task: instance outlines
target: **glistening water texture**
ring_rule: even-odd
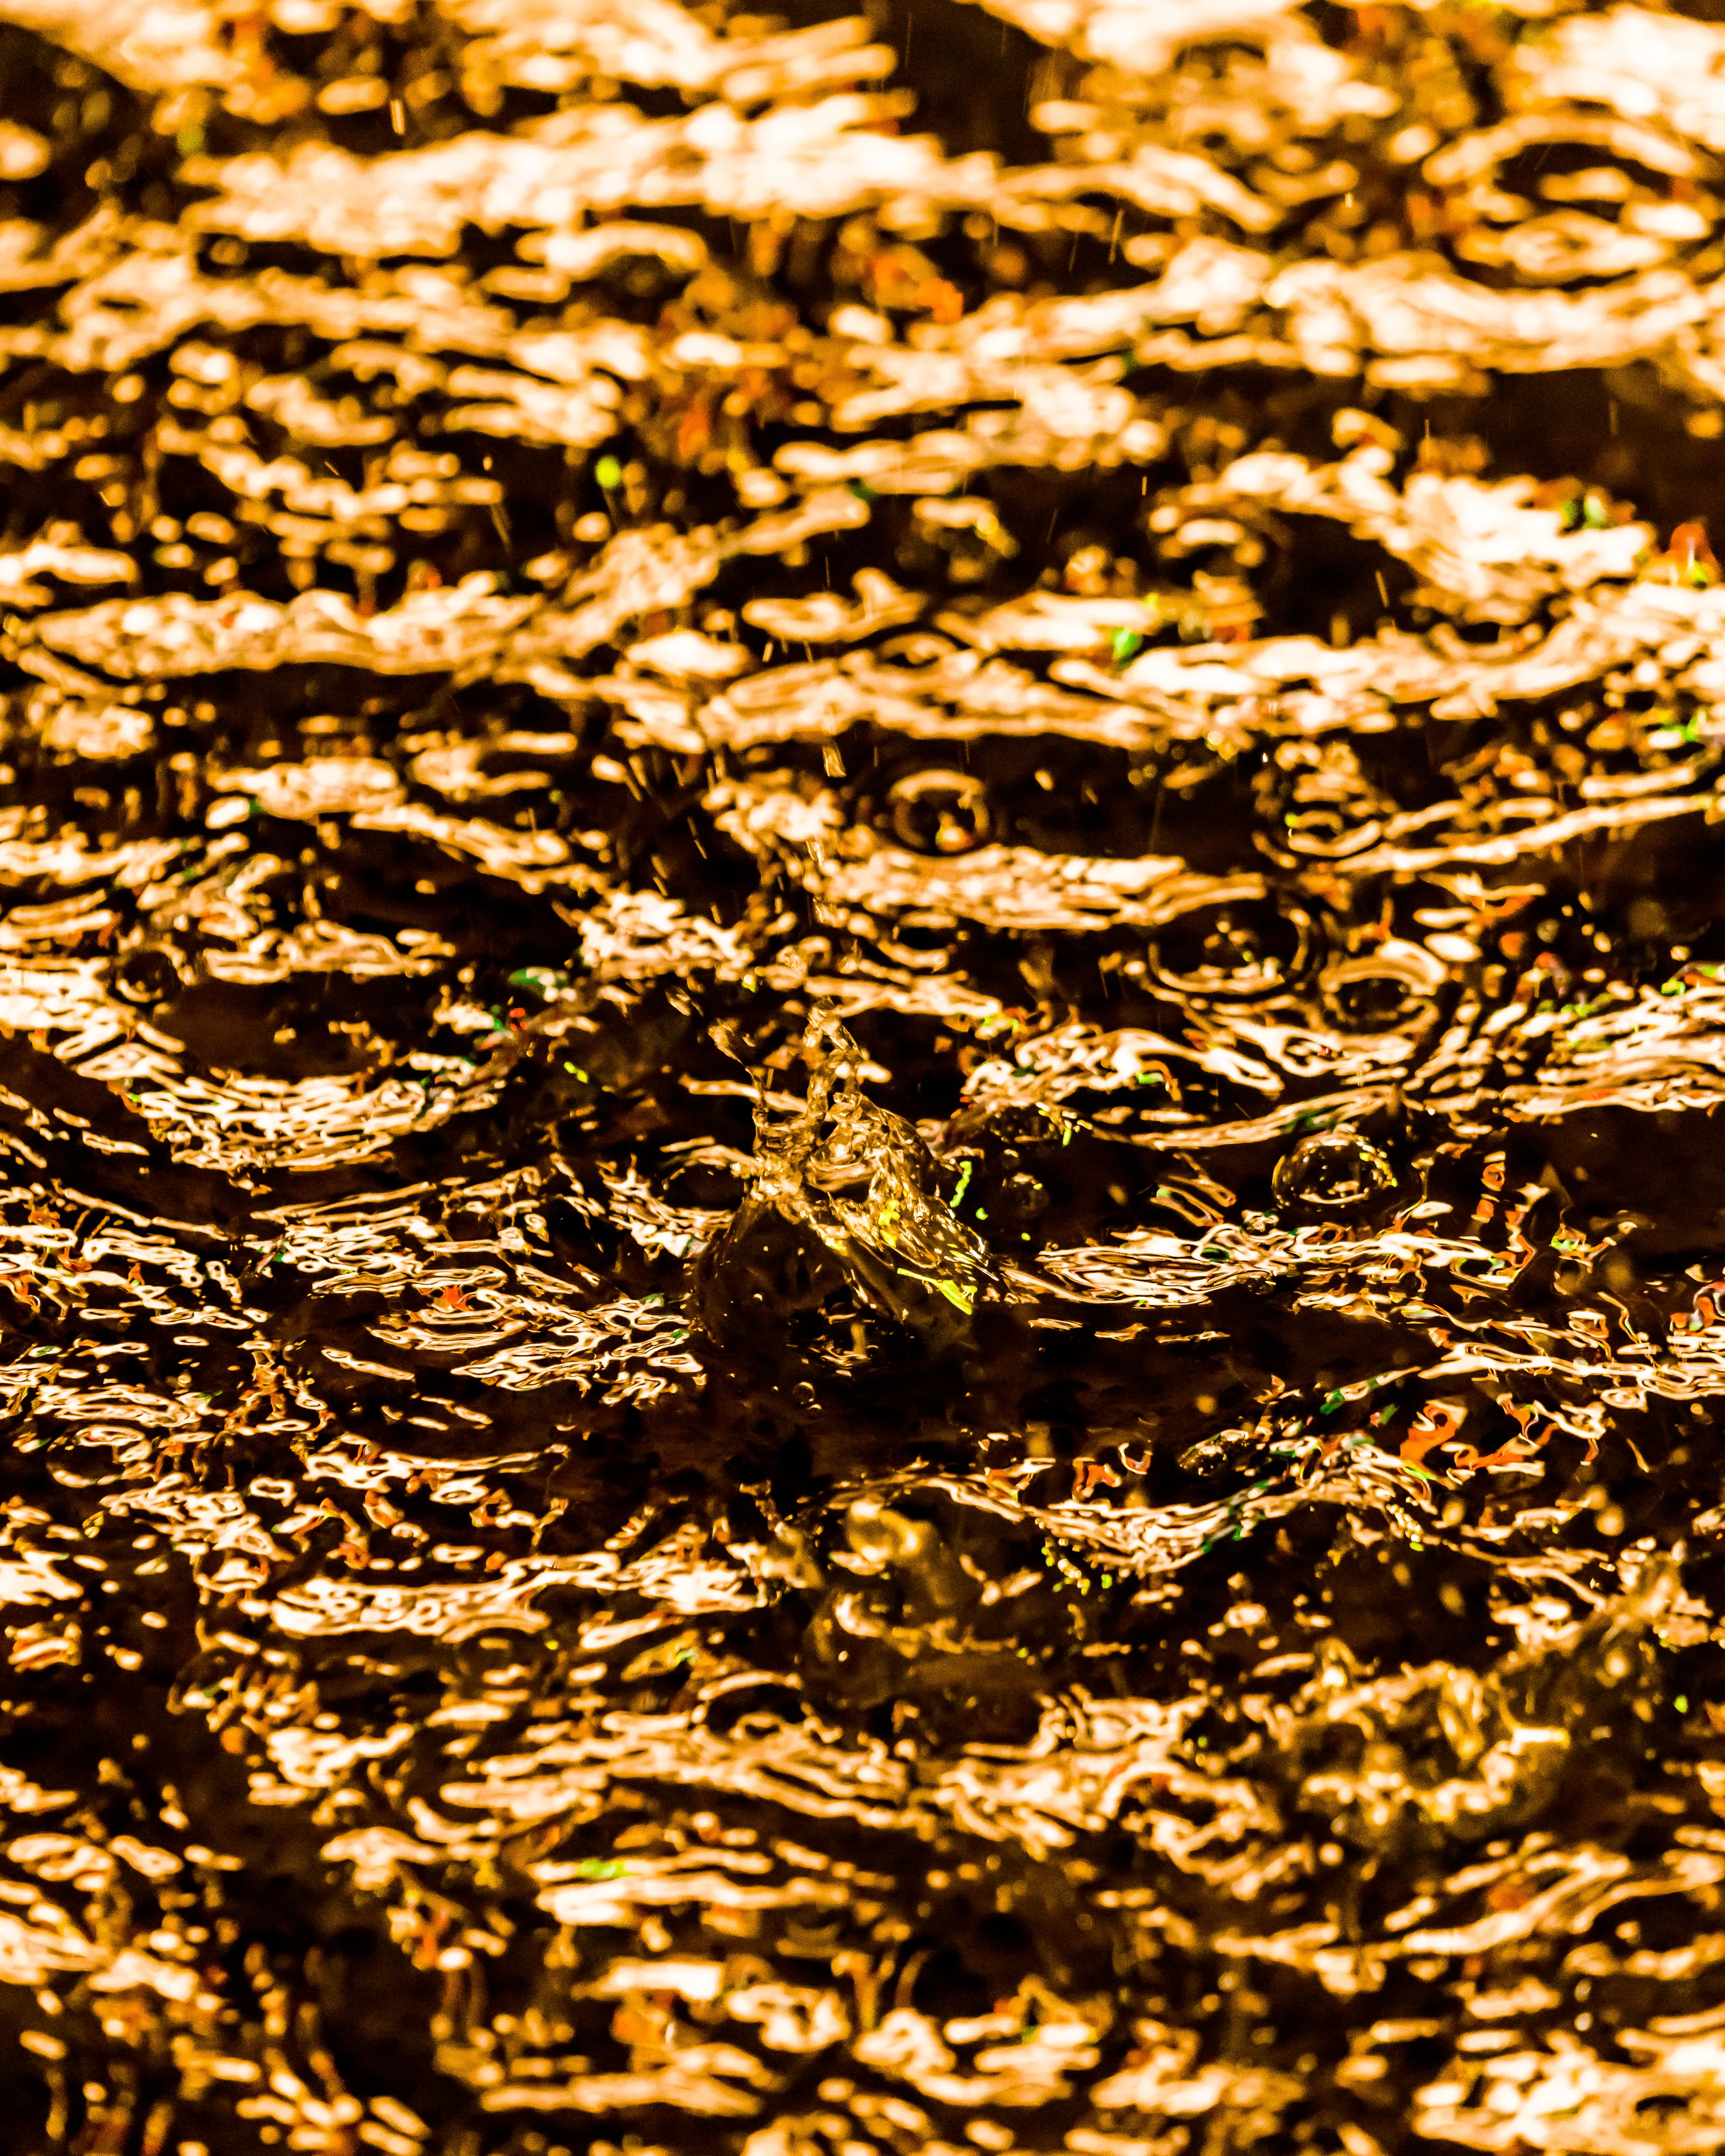
[[[80,2156],[1229,2156],[1231,2151],[1701,2156],[1725,2148],[1725,591],[1702,520],[1725,482],[1725,25],[1717,9],[1258,0],[880,0],[866,19],[769,18],[654,0],[3,1],[1,49],[0,1391],[4,1396],[0,2079],[8,2150]]]

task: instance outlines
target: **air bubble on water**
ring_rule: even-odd
[[[1271,1181],[1277,1202],[1284,1206],[1305,1205],[1339,1212],[1352,1209],[1395,1186],[1395,1168],[1383,1151],[1357,1132],[1343,1129],[1317,1133],[1301,1140],[1277,1162]]]

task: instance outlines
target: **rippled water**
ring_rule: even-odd
[[[770,20],[655,0],[275,0],[268,12],[4,0],[1,32],[0,1389],[5,1399],[0,1996],[9,2148],[91,2156],[1160,2156],[1463,2149],[1630,2156],[1725,2148],[1725,1166],[1712,1115],[1725,1091],[1725,592],[1702,521],[1725,476],[1725,27],[1717,10],[1013,0]]]

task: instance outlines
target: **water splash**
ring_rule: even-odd
[[[924,1337],[951,1334],[955,1322],[939,1306],[944,1301],[962,1322],[1000,1284],[988,1244],[946,1201],[938,1190],[937,1162],[915,1127],[863,1092],[859,1073],[865,1060],[830,1007],[815,1006],[802,1045],[810,1067],[807,1098],[797,1113],[779,1116],[762,1091],[755,1106],[756,1150],[747,1195],[735,1216],[705,1248],[694,1288],[694,1306],[705,1329],[721,1338],[754,1324],[778,1325],[788,1305],[782,1279],[757,1278],[763,1262],[796,1264],[778,1248],[786,1227],[829,1253],[845,1285],[864,1306]],[[799,1301],[819,1299],[821,1273],[804,1264]]]

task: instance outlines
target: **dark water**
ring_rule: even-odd
[[[0,28],[0,1386],[7,1401],[0,1959],[7,2148],[37,2153],[752,2156],[1703,2152],[1725,2148],[1724,1386],[1725,598],[1704,521],[1725,478],[1725,28],[1708,9],[884,4],[867,23],[632,4],[79,13],[69,0]]]

